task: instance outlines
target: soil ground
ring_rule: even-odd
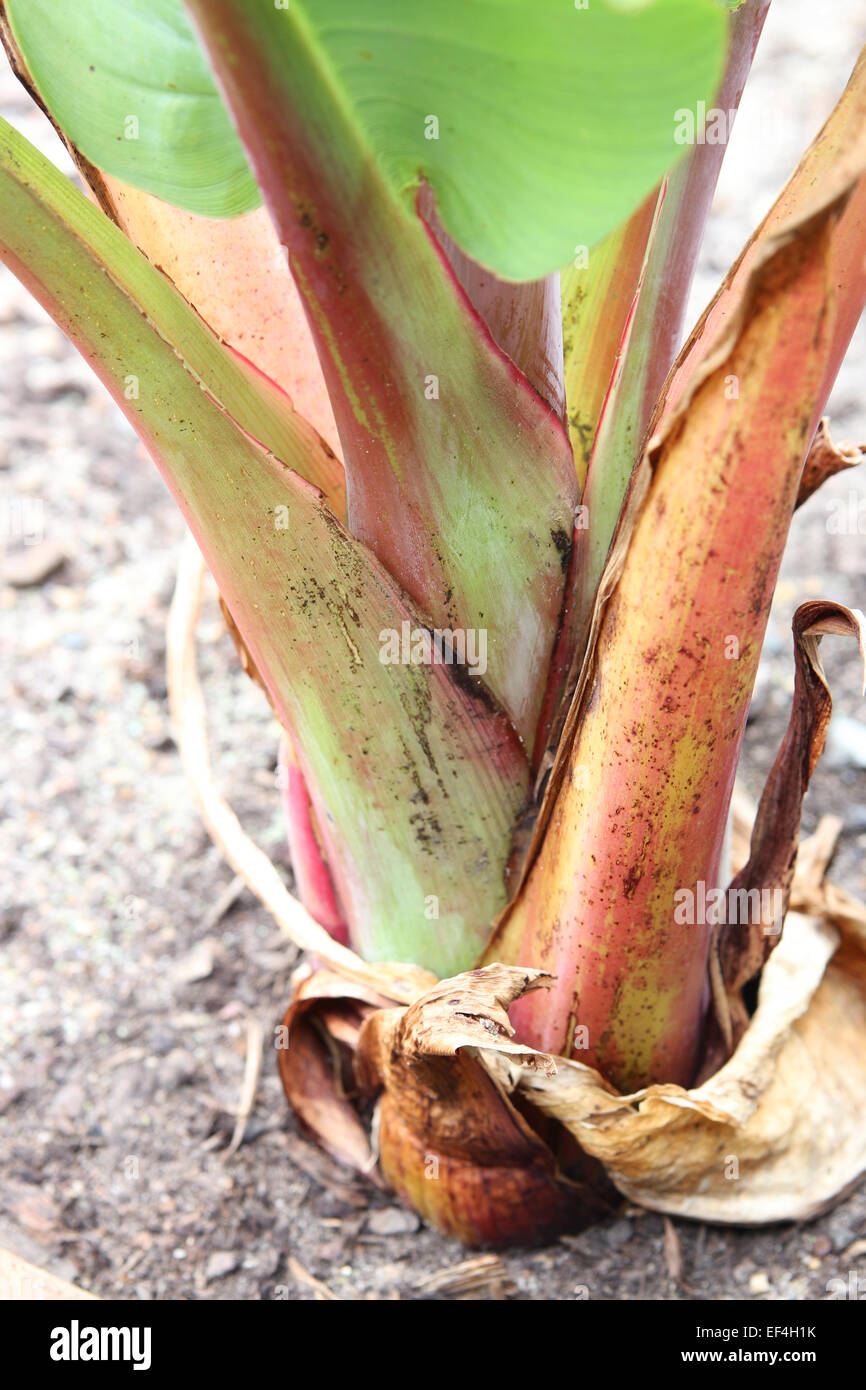
[[[231,875],[201,827],[171,739],[164,681],[164,626],[183,526],[172,502],[123,419],[50,321],[5,272],[0,279],[0,483],[7,566],[39,562],[51,572],[28,588],[0,585],[3,661],[0,965],[0,1244],[108,1298],[149,1299],[314,1299],[316,1278],[343,1299],[439,1297],[424,1280],[457,1267],[467,1254],[337,1169],[302,1140],[288,1116],[275,1069],[266,1063],[244,1144],[227,1157],[243,1073],[247,1018],[254,1015],[268,1034],[284,1008],[295,953],[246,891],[219,916]],[[522,1299],[827,1299],[833,1279],[859,1270],[866,1295],[866,1187],[812,1223],[747,1231],[676,1222],[681,1271],[661,1217],[627,1207],[582,1236],[501,1257],[500,1279],[480,1296]],[[785,0],[771,16],[733,137],[693,297],[696,315],[833,103],[866,36],[861,0],[835,0],[832,25],[809,0]],[[757,795],[786,722],[793,676],[788,627],[795,604],[818,595],[864,603],[862,538],[833,529],[834,503],[863,515],[864,482],[837,478],[795,520],[746,741],[744,781]],[[279,864],[287,864],[274,773],[276,730],[261,694],[242,676],[212,598],[201,632],[216,767],[240,818]],[[866,895],[866,727],[852,651],[826,643],[838,714],[831,750],[808,795],[805,830],[827,811],[846,818],[834,876],[851,890]],[[866,336],[862,324],[830,406],[836,437],[866,440]],[[2,113],[62,162],[51,134],[5,69],[0,76]]]

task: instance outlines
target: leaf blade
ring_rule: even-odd
[[[717,5],[699,0],[654,0],[629,15],[602,0],[582,10],[547,0],[528,5],[522,0],[438,0],[419,8],[394,0],[349,4],[346,0],[319,0],[303,9],[321,38],[331,73],[352,104],[390,184],[397,190],[411,189],[422,175],[434,190],[445,229],[470,257],[509,280],[539,279],[571,260],[575,239],[591,246],[618,224],[652,188],[678,153],[671,113],[710,94],[719,75],[726,23]]]
[[[260,196],[238,140],[215,87],[180,0],[123,0],[123,4],[94,0],[77,0],[75,5],[57,7],[48,0],[5,0],[5,11],[17,43],[53,115],[91,163],[186,210],[210,217],[236,216],[259,205]]]

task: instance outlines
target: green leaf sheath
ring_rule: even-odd
[[[335,879],[356,945],[366,956],[416,960],[443,975],[466,967],[476,955],[505,899],[504,870],[514,820],[526,792],[526,761],[507,722],[477,693],[452,686],[446,666],[382,665],[379,634],[414,619],[395,583],[359,543],[346,534],[315,490],[282,464],[304,467],[310,432],[285,426],[283,464],[234,423],[218,402],[232,364],[183,300],[112,224],[5,122],[0,127],[0,255],[48,309],[92,364],[154,456],[186,516],[279,712],[300,748]],[[195,334],[208,335],[212,356]]]

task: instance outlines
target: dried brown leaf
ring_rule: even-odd
[[[820,659],[819,646],[823,634],[853,636],[858,642],[861,659],[865,664],[863,614],[828,601],[811,601],[800,606],[794,615],[795,687],[789,724],[765,786],[753,826],[749,859],[730,884],[727,902],[736,894],[759,892],[774,909],[771,920],[754,922],[750,911],[743,920],[717,928],[711,962],[718,1025],[729,1051],[747,1027],[748,1014],[740,991],[756,975],[779,940],[790,897],[797,856],[802,802],[812,774],[823,749],[833,704]],[[823,880],[823,866],[814,866],[818,884]]]
[[[284,1018],[277,1048],[278,1067],[287,1099],[304,1127],[337,1161],[362,1173],[376,1183],[375,1160],[365,1128],[343,1085],[340,1047],[346,1048],[345,1037],[357,1039],[364,1017],[391,1004],[391,1000],[327,970],[318,970],[301,979]],[[338,1022],[332,1033],[329,1028],[329,1020]]]
[[[441,982],[406,1009],[389,1009],[372,1014],[363,1027],[356,1067],[363,1088],[383,1088],[378,1137],[381,1168],[388,1184],[408,1203],[439,1228],[470,1244],[487,1245],[539,1240],[564,1228],[576,1229],[601,1212],[608,1200],[607,1187],[596,1168],[577,1159],[574,1173],[567,1179],[525,1108],[513,1104],[495,1066],[480,1064],[479,1053],[495,1045],[497,1062],[550,1076],[556,1071],[554,1060],[514,1042],[506,1009],[517,997],[548,982],[543,972],[493,965]]]
[[[649,1208],[697,1219],[747,1224],[809,1218],[830,1203],[866,1169],[866,1115],[861,1104],[866,1082],[866,1056],[861,1042],[866,1031],[866,942],[848,936],[832,961],[839,938],[833,928],[791,912],[782,940],[763,969],[757,1010],[731,1060],[703,1085],[692,1090],[670,1085],[654,1086],[626,1097],[613,1096],[600,1076],[579,1063],[559,1060],[554,1078],[512,1067],[512,1085],[537,1108],[564,1124],[585,1151],[601,1160],[622,1195]]]
[[[820,423],[805,463],[796,504],[799,508],[826,481],[841,471],[857,466],[866,460],[866,447],[848,443],[835,445],[831,437],[828,420],[824,418]]]

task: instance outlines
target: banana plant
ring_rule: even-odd
[[[821,414],[866,297],[866,61],[861,58],[837,108],[678,355],[683,313],[716,178],[770,0],[592,0],[431,0],[419,8],[388,0],[83,0],[60,11],[47,0],[1,0],[0,31],[14,70],[72,152],[83,192],[5,123],[0,124],[0,255],[78,347],[131,422],[172,491],[215,581],[244,666],[263,687],[281,725],[280,776],[296,890],[342,976],[314,970],[297,984],[277,1061],[297,1115],[339,1159],[371,1168],[363,1107],[378,1094],[378,1151],[385,1180],[444,1229],[472,1243],[536,1238],[605,1210],[612,1175],[553,1107],[513,1095],[509,1066],[602,1077],[606,1095],[689,1085],[724,1068],[750,1030],[749,992],[779,940],[793,890],[800,807],[829,715],[816,645],[825,632],[860,636],[859,615],[832,603],[796,617],[796,708],[732,891],[779,895],[771,922],[676,919],[681,894],[722,891],[730,803],[759,652],[792,513],[825,477],[856,460],[830,442]],[[477,1052],[485,1035],[502,1045],[495,1062]]]

